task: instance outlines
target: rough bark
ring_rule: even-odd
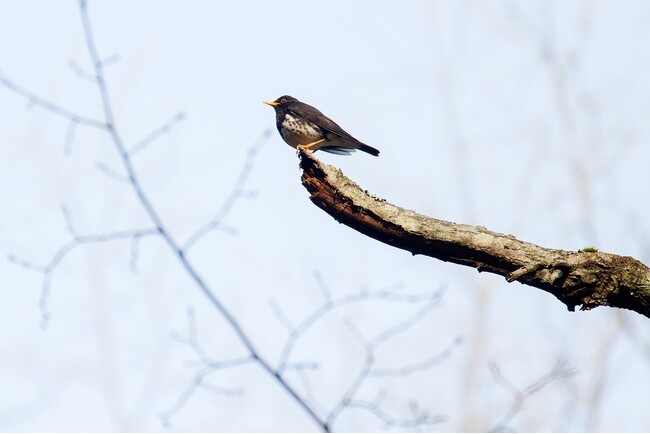
[[[371,195],[349,179],[338,169],[320,162],[308,151],[300,150],[303,186],[310,192],[312,202],[343,224],[379,241],[415,254],[425,255],[445,261],[468,266],[503,276],[509,282],[515,281],[544,290],[554,295],[573,312],[578,305],[582,311],[601,306],[608,306],[632,310],[650,318],[650,268],[634,258],[586,249],[579,251],[569,251],[546,248],[518,240],[514,236],[490,231],[483,227],[454,223],[436,219],[391,204],[380,198]]]

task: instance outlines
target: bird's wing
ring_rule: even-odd
[[[299,114],[294,111],[290,110],[294,115],[299,117],[301,116],[310,122],[316,125],[324,131],[332,133],[350,140],[354,142],[360,142],[344,130],[337,124],[317,109],[301,102],[301,109]]]

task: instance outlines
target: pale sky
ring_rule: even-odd
[[[334,431],[415,430],[386,424],[408,422],[419,415],[442,416],[419,428],[431,431],[494,430],[506,417],[506,428],[521,431],[647,431],[650,427],[650,356],[646,317],[613,309],[571,313],[551,295],[489,274],[392,249],[339,224],[308,201],[294,152],[277,134],[273,110],[261,103],[287,93],[319,108],[357,138],[381,150],[381,157],[316,154],[372,193],[402,207],[445,220],[484,226],[546,247],[574,250],[589,246],[650,262],[650,183],[647,173],[650,145],[650,3],[639,1],[516,2],[342,1],[89,1],[89,12],[95,43],[102,59],[117,130],[129,147],[181,113],[169,132],[132,157],[143,190],[171,235],[180,245],[225,205],[253,144],[260,144],[242,194],[220,226],[193,245],[186,257],[272,365],[281,360],[290,327],[297,327],[328,299],[369,298],[328,311],[295,341],[285,378],[324,421],[345,397],[364,363],[364,344],[413,316],[433,296],[439,302],[411,328],[376,348],[374,370],[408,367],[444,354],[437,365],[408,375],[368,377],[351,397],[358,407],[345,408],[331,420]],[[242,343],[159,235],[75,246],[54,267],[46,300],[41,292],[44,274],[0,259],[0,431],[318,431],[318,425],[256,362],[207,373],[200,388],[188,388],[206,366],[183,337],[195,320],[198,343],[213,362],[246,356]],[[66,220],[81,237],[153,228],[131,185],[108,177],[101,167],[125,175],[120,157],[107,132],[53,114],[0,84],[0,255],[46,266],[72,238]],[[0,4],[0,74],[12,83],[79,116],[103,120],[102,101],[95,82],[85,76],[92,71],[77,1],[5,1]],[[523,411],[508,419],[512,396],[491,366],[522,392],[550,371],[561,359],[574,375],[552,381],[526,399]],[[397,288],[402,297],[372,299],[378,292]]]

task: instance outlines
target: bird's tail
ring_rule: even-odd
[[[350,155],[357,150],[357,149],[375,156],[379,156],[379,150],[372,147],[364,144],[360,144],[359,148],[355,148],[336,146],[327,146],[316,149],[314,151],[318,150],[329,153],[340,155]]]
[[[362,144],[361,145],[358,149],[374,156],[378,156],[380,152],[380,151],[375,148],[368,145]]]

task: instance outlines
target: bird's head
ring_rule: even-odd
[[[287,95],[285,95],[278,98],[274,101],[262,101],[266,104],[271,106],[275,108],[279,106],[280,106],[294,102],[298,102],[299,101],[295,98]]]

